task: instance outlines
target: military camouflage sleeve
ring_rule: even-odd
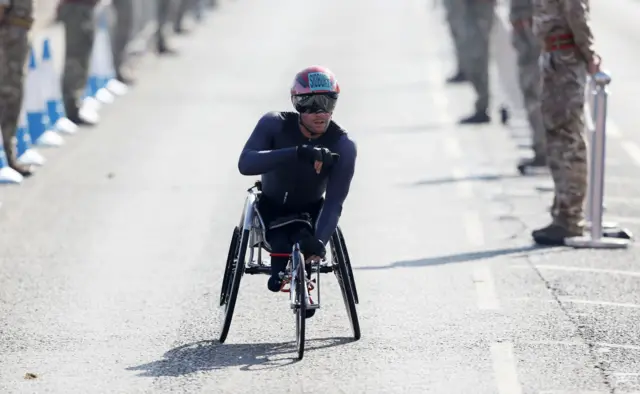
[[[533,7],[532,0],[511,0],[510,5],[510,11],[509,16],[512,23],[519,20],[527,19],[531,19],[533,15]]]
[[[564,4],[564,8],[565,16],[573,35],[575,43],[587,62],[592,62],[595,54],[595,50],[594,39],[591,27],[591,25],[588,0],[561,0]]]

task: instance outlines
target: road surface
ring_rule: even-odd
[[[498,124],[461,129],[455,121],[472,109],[473,96],[470,87],[447,87],[443,81],[453,69],[449,39],[441,12],[418,0],[325,0],[322,5],[292,0],[225,2],[193,36],[174,39],[182,56],[165,59],[148,58],[141,64],[140,79],[130,93],[105,109],[100,126],[68,138],[65,148],[42,151],[50,162],[21,186],[0,188],[0,355],[0,393],[257,393],[628,394],[640,391],[638,306],[640,301],[637,251],[577,251],[564,248],[539,250],[531,246],[530,230],[546,223],[550,194],[536,191],[536,186],[549,184],[548,176],[520,178],[514,171],[523,130]],[[360,298],[361,340],[354,342],[336,282],[330,275],[323,283],[322,309],[309,321],[307,351],[302,362],[295,362],[295,324],[284,295],[267,292],[266,277],[244,277],[228,342],[216,344],[220,319],[216,304],[231,232],[240,215],[246,193],[254,178],[239,176],[236,163],[244,141],[264,111],[290,108],[288,90],[294,73],[309,64],[327,64],[338,76],[343,91],[335,117],[359,143],[356,176],[341,222],[352,257]],[[637,166],[620,142],[640,137],[632,127],[619,126],[620,135],[630,135],[610,143],[608,214],[626,218],[631,229],[638,230]],[[614,48],[618,26],[603,16],[597,24],[604,31],[603,48]],[[618,110],[612,120],[621,125],[633,125],[633,114]],[[630,72],[637,64],[620,62],[617,67]],[[638,15],[640,6],[618,0]]]

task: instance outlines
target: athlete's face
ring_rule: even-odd
[[[322,112],[318,113],[301,113],[301,119],[304,125],[315,133],[324,133],[326,130],[330,121],[332,114],[326,112]]]

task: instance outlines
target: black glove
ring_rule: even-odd
[[[307,162],[313,165],[317,161],[323,163],[323,168],[327,168],[331,166],[339,157],[339,155],[332,153],[328,148],[322,147],[317,147],[309,145],[301,145],[297,147],[297,154],[299,159],[303,161]]]
[[[322,241],[313,236],[309,236],[300,240],[300,247],[301,251],[305,257],[305,259],[311,256],[317,256],[323,259],[326,255],[325,247]]]

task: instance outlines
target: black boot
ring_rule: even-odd
[[[553,223],[545,227],[532,232],[532,236],[535,242],[540,245],[551,246],[564,246],[566,238],[581,236],[583,235],[583,229],[579,226],[572,226],[572,229],[558,224]]]
[[[490,123],[491,119],[489,115],[488,115],[486,111],[476,111],[474,114],[468,117],[464,118],[459,121],[459,124],[479,124]]]

